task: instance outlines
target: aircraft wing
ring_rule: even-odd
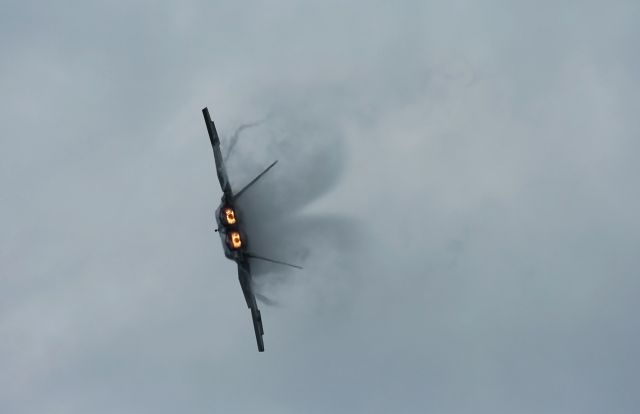
[[[210,140],[212,145],[216,167],[217,174],[221,188],[225,195],[230,198],[232,197],[232,192],[224,163],[224,161],[220,147],[220,141],[214,124],[210,117],[208,109],[205,107],[202,111]]]
[[[251,274],[249,262],[238,262],[238,275],[241,287],[247,304],[251,311],[255,335],[259,352],[264,352],[263,334],[264,334],[261,316],[253,291],[251,283]]]

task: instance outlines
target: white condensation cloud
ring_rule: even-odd
[[[480,5],[462,1],[445,5],[405,2],[400,4],[327,2],[303,6],[295,2],[245,4],[190,2],[179,5],[71,3],[54,7],[24,3],[3,5],[0,75],[0,186],[0,411],[9,413],[142,412],[474,412],[636,412],[638,405],[638,260],[640,195],[636,186],[638,142],[638,6],[632,2],[516,5],[495,1]],[[304,273],[266,274],[259,286],[280,305],[263,308],[266,352],[258,355],[233,264],[224,259],[212,223],[219,192],[200,110],[207,105],[226,140],[238,125],[267,117],[267,122],[241,136],[230,164],[238,187],[275,157],[281,159],[276,171],[253,196],[284,216],[262,213],[287,228],[287,239],[269,247],[306,262]]]

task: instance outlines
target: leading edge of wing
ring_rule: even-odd
[[[248,261],[244,264],[238,263],[238,275],[240,283],[247,305],[251,311],[253,326],[259,352],[264,352],[264,346],[263,337],[264,333],[260,310],[259,310],[251,284],[251,275]]]

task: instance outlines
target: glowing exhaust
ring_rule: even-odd
[[[236,219],[234,210],[230,208],[225,208],[224,211],[224,213],[227,224],[232,225],[236,223]]]
[[[238,249],[242,246],[242,242],[241,237],[239,232],[235,231],[229,233],[229,240],[232,248],[237,249]]]

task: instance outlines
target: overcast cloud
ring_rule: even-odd
[[[4,0],[0,6],[0,410],[4,413],[556,413],[636,413],[640,406],[639,246],[640,8],[637,1],[531,2],[484,1],[420,2],[163,2],[36,2]],[[200,108],[208,106],[226,145],[239,125],[263,119],[260,125],[244,130],[228,163],[236,189],[275,159],[281,162],[245,200],[257,230],[256,243],[269,253],[306,266],[300,273],[277,268],[262,272],[257,285],[277,306],[262,306],[266,352],[259,355],[233,263],[225,259],[212,223],[220,192]]]

